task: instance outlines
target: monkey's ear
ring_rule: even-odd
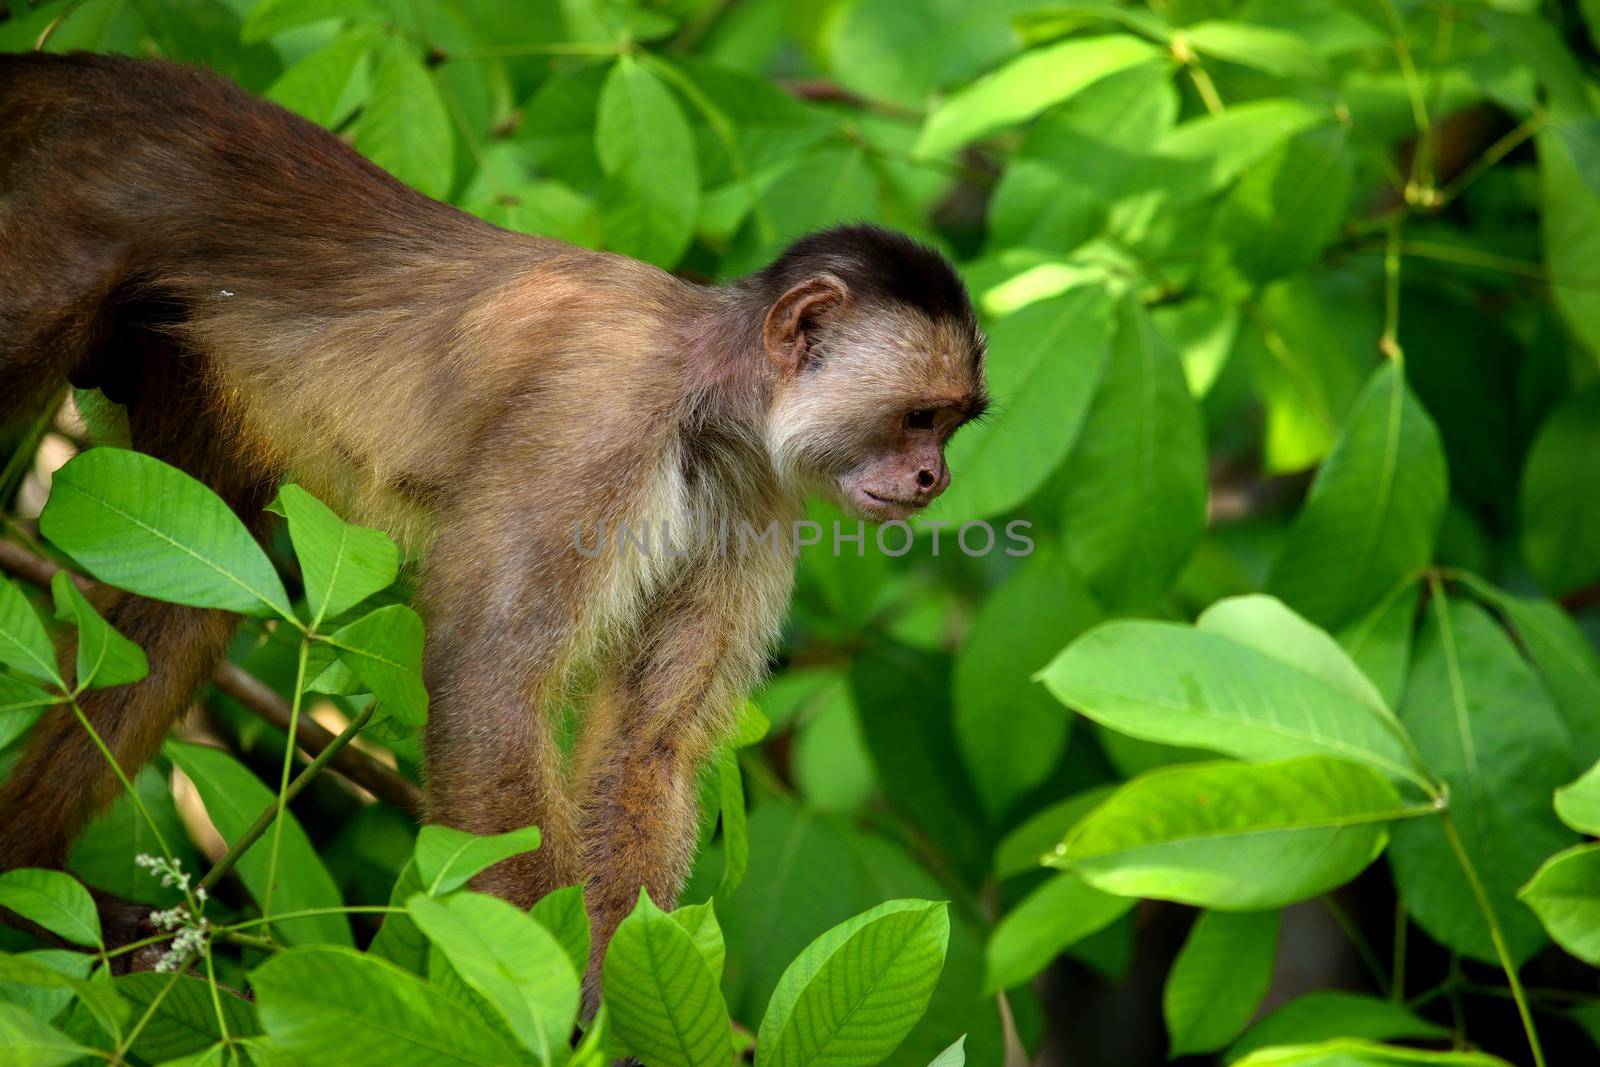
[[[767,314],[763,328],[763,344],[769,359],[784,376],[794,375],[803,367],[807,358],[809,345],[807,332],[821,315],[842,306],[849,296],[849,291],[842,280],[831,274],[821,272],[792,287],[777,299]]]

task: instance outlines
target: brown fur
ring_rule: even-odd
[[[545,846],[483,874],[476,885],[526,907],[554,886],[587,879],[596,958],[643,885],[669,906],[693,857],[696,767],[724,737],[736,702],[758,680],[787,599],[794,561],[783,544],[740,554],[693,544],[680,559],[575,552],[573,525],[714,517],[759,528],[798,517],[807,488],[859,503],[866,488],[909,510],[943,489],[943,441],[982,405],[981,346],[959,283],[935,254],[875,230],[817,245],[840,292],[814,307],[777,300],[810,261],[790,257],[765,274],[723,289],[697,287],[635,261],[501,230],[412,192],[327,133],[204,72],[166,64],[80,56],[0,56],[0,422],[24,416],[67,377],[128,402],[135,445],[201,477],[251,523],[284,475],[422,547],[430,719],[424,734],[431,819],[484,834],[540,824]],[[150,679],[90,696],[86,709],[129,771],[143,761],[225,650],[236,619],[125,596],[111,608],[111,622],[150,652]],[[115,793],[110,776],[69,717],[44,722],[0,795],[0,867],[60,863],[74,832]],[[896,285],[938,289],[940,307],[921,310],[875,290],[882,260],[916,264]],[[576,696],[588,705],[575,754],[566,758],[555,739],[558,710]],[[937,406],[937,430],[909,430],[906,410]]]

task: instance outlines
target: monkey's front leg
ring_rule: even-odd
[[[660,596],[641,626],[634,648],[586,714],[573,773],[580,809],[581,868],[587,877],[585,895],[591,922],[591,962],[584,986],[591,1006],[598,992],[600,962],[611,935],[636,902],[642,886],[662,908],[672,908],[694,858],[698,817],[696,781],[699,765],[728,734],[739,699],[761,670],[769,621],[760,583],[735,583],[700,574]]]

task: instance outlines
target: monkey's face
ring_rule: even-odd
[[[934,318],[902,306],[854,306],[843,300],[821,315],[802,319],[804,353],[799,366],[782,378],[769,419],[769,440],[775,464],[787,479],[821,491],[852,513],[877,521],[905,519],[944,492],[951,478],[944,454],[946,443],[961,425],[981,415],[986,403],[983,381],[983,339],[970,322]]]

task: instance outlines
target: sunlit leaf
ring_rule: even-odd
[[[1153,897],[1230,911],[1278,907],[1314,896],[1349,881],[1375,859],[1387,841],[1387,823],[1418,812],[1403,803],[1389,781],[1360,764],[1320,756],[1275,762],[1188,764],[1152,771],[1128,783],[1077,824],[1051,860],[1099,889],[1120,895]]]
[[[59,871],[31,868],[17,868],[0,873],[0,905],[33,922],[71,943],[93,947],[103,945],[98,912],[88,891],[70,875]]]
[[[149,673],[148,661],[143,650],[108,624],[90,603],[66,571],[62,569],[52,577],[51,588],[58,620],[75,622],[77,630],[76,665],[75,681],[78,686],[96,689],[131,683],[142,679]]]
[[[640,1060],[667,1067],[721,1067],[732,1060],[731,1031],[726,1007],[716,979],[689,933],[641,892],[638,904],[617,929],[606,952],[603,968],[603,994],[615,1033]]]
[[[316,1062],[336,1050],[341,1061],[354,1067],[431,1067],[467,1063],[476,1067],[498,1067],[517,1062],[518,1054],[474,1013],[393,964],[343,948],[309,948],[280,953],[249,973],[263,1027],[273,1045],[307,1062]]]
[[[945,904],[926,901],[902,900],[887,902],[825,932],[800,954],[779,981],[760,1026],[756,1058],[769,1067],[794,1067],[824,1063],[847,1067],[880,1063],[901,1041],[924,1012],[944,961],[950,929]]]
[[[499,834],[479,835],[438,824],[430,824],[421,828],[416,839],[415,856],[420,878],[429,893],[444,894],[463,886],[475,875],[501,861],[537,849],[541,840],[539,827],[531,826]]]
[[[252,615],[294,617],[285,590],[270,562],[235,513],[207,487],[179,470],[141,453],[101,447],[79,454],[54,474],[50,499],[40,517],[40,531],[101,581],[155,599]]]
[[[1600,843],[1575,846],[1557,854],[1541,865],[1532,878],[1518,893],[1518,897],[1533,910],[1551,937],[1567,951],[1594,966],[1600,966]]]
[[[458,893],[442,901],[418,892],[405,905],[415,921],[466,984],[490,1001],[522,1046],[534,1054],[542,1065],[561,1062],[579,1005],[579,978],[564,950],[539,922],[502,900],[474,893]]]
[[[1109,34],[1060,42],[1027,52],[953,94],[931,112],[915,148],[919,156],[935,156],[959,147],[976,138],[1024,120],[1065,99],[1103,77],[1160,55],[1152,44],[1128,35]]]

